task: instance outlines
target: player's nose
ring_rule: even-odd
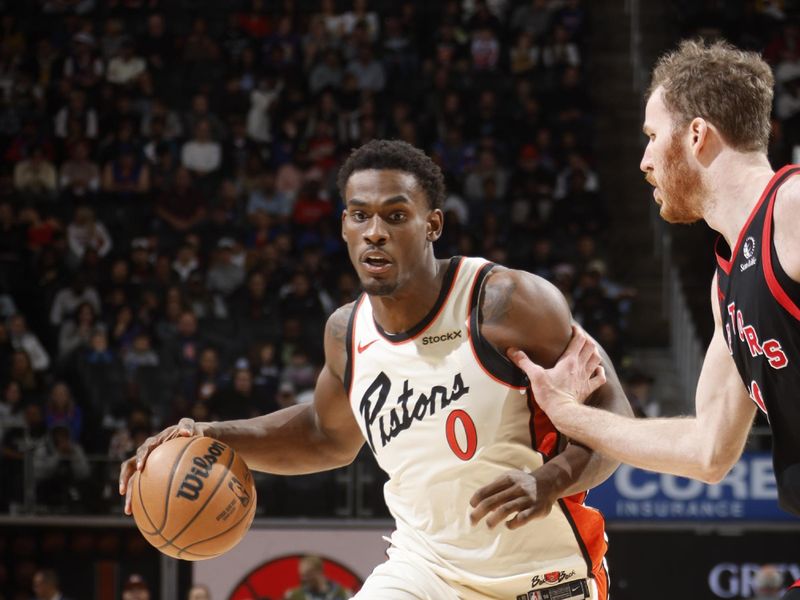
[[[364,230],[364,240],[373,245],[377,246],[385,244],[388,238],[388,232],[383,222],[378,216],[374,216],[370,221],[369,226]]]
[[[642,156],[640,163],[640,170],[645,173],[648,173],[653,170],[652,154],[650,151],[650,144],[648,144]]]

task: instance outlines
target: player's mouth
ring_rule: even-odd
[[[369,273],[375,275],[382,274],[386,272],[392,267],[393,263],[390,257],[386,254],[380,251],[371,250],[363,253],[361,256],[361,263],[364,269]]]

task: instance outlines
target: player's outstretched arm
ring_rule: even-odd
[[[611,411],[630,416],[632,412],[609,361],[596,353],[594,347],[586,344],[585,338],[573,338],[572,320],[566,301],[556,288],[544,280],[528,273],[498,268],[488,279],[482,300],[482,320],[481,333],[503,355],[511,347],[523,348],[543,364],[553,366],[572,340],[577,353],[596,366],[603,365],[604,372],[595,373],[590,387],[582,389],[584,394],[600,386],[591,397],[591,402],[603,412]],[[617,460],[606,457],[580,444],[568,443],[563,450],[534,472],[512,471],[477,491],[470,502],[474,509],[471,514],[474,524],[486,516],[488,525],[492,527],[504,521],[512,528],[519,527],[532,519],[546,515],[557,499],[584,491],[601,483],[611,475],[618,465]]]
[[[696,417],[656,419],[633,419],[601,411],[581,404],[564,389],[564,384],[554,384],[549,370],[537,366],[522,353],[512,353],[509,357],[528,374],[539,402],[558,429],[574,439],[581,441],[602,453],[637,467],[689,477],[712,483],[720,481],[740,456],[755,414],[755,406],[749,399],[726,345],[716,295],[716,278],[712,284],[712,307],[715,319],[715,331],[705,358],[696,393]]]
[[[147,440],[137,451],[136,455],[122,464],[120,476],[120,493],[126,495],[126,514],[130,512],[127,482],[136,470],[144,467],[148,455],[155,447],[174,437],[198,435],[212,437],[230,445],[245,461],[251,469],[278,474],[297,475],[327,470],[350,464],[365,441],[353,416],[343,382],[343,375],[346,359],[345,335],[352,304],[339,309],[327,321],[324,338],[326,362],[317,380],[313,403],[297,405],[262,416],[249,419],[214,422],[196,422],[191,419],[182,419],[179,424],[168,428]]]

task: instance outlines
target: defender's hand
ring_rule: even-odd
[[[529,473],[518,470],[511,470],[475,493],[469,501],[474,510],[470,513],[471,524],[475,525],[485,517],[487,525],[492,528],[504,521],[509,529],[515,529],[535,519],[543,518],[549,514],[557,498],[555,494],[548,490],[549,486],[534,473]]]
[[[137,450],[135,455],[122,463],[119,478],[119,494],[125,496],[124,513],[131,515],[131,495],[128,483],[134,472],[142,470],[149,455],[157,446],[173,438],[181,437],[202,436],[207,435],[210,425],[209,423],[198,423],[190,418],[182,418],[177,425],[171,426],[159,433],[148,438]]]
[[[573,335],[566,349],[555,365],[551,369],[546,369],[531,361],[523,351],[510,347],[506,355],[528,376],[535,401],[547,414],[557,427],[559,423],[559,409],[566,405],[583,402],[595,391],[606,382],[605,371],[601,364],[601,358],[596,346],[581,328],[573,325]]]

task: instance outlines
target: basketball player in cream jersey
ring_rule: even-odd
[[[585,371],[572,393],[581,398],[594,391],[593,404],[628,416],[630,409],[608,362],[608,380],[593,345],[580,332],[574,335],[567,303],[554,287],[532,275],[499,267],[477,258],[435,259],[432,245],[442,232],[443,177],[437,166],[421,152],[402,142],[372,141],[354,152],[341,169],[339,182],[346,204],[342,217],[343,237],[365,293],[355,302],[341,308],[330,317],[324,335],[326,362],[317,382],[314,401],[248,420],[202,423],[186,419],[148,440],[121,469],[120,492],[126,494],[128,479],[157,444],[176,435],[207,435],[231,445],[253,469],[280,474],[301,474],[349,465],[366,441],[389,478],[384,495],[397,524],[386,561],[372,573],[356,596],[357,600],[607,599],[608,581],[603,562],[606,546],[602,515],[583,504],[586,490],[605,480],[618,465],[561,436],[535,404],[522,373],[503,356],[509,347],[520,347],[545,365],[552,365],[569,345],[576,369]]]

